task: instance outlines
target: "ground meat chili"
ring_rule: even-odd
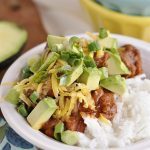
[[[114,94],[111,92],[107,90],[101,89],[101,88],[94,91],[92,91],[92,96],[95,102],[96,110],[96,117],[98,118],[100,115],[100,113],[109,120],[113,120],[114,117],[117,112],[117,106],[114,99]]]
[[[75,114],[77,115],[73,115],[68,118],[65,122],[65,126],[67,130],[76,131],[80,132],[84,132],[85,128],[86,128],[86,124],[85,124],[83,119],[80,114]]]
[[[100,88],[91,92],[93,98],[95,102],[95,111],[90,109],[91,108],[85,108],[83,107],[83,103],[77,105],[76,109],[78,110],[74,111],[73,112],[70,117],[63,121],[65,126],[65,129],[68,130],[82,132],[84,133],[86,126],[83,119],[81,115],[81,113],[83,113],[94,116],[98,118],[99,118],[100,114],[101,114],[109,120],[113,120],[114,117],[117,112],[117,107],[115,103],[114,96],[115,95],[111,92],[107,90]],[[58,119],[50,118],[49,121],[44,124],[41,130],[43,133],[50,137],[53,137],[54,135],[54,129],[55,125],[60,121]]]
[[[129,75],[125,75],[124,77],[129,78],[131,78],[135,76],[143,73],[142,67],[142,63],[140,54],[138,50],[133,46],[128,44],[129,45],[125,45],[121,47],[119,51],[120,53],[121,58],[122,60],[131,72]]]
[[[107,61],[109,57],[109,55],[106,51],[103,56],[99,58],[99,57],[96,56],[96,52],[94,55],[94,59],[98,68],[103,67],[107,67]]]
[[[54,129],[55,125],[60,121],[58,119],[50,118],[49,121],[48,121],[42,126],[41,131],[45,134],[50,137],[54,137]]]

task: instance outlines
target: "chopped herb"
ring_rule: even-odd
[[[81,62],[83,55],[81,52],[77,53],[72,51],[62,51],[60,55],[60,58],[64,60],[70,64],[68,65],[75,66],[77,65]]]
[[[95,61],[89,56],[85,56],[84,59],[84,63],[86,67],[93,67],[91,68],[96,67]]]
[[[24,117],[28,116],[28,112],[27,109],[26,109],[24,104],[23,103],[17,107],[17,111]]]
[[[100,28],[99,33],[99,38],[102,39],[106,38],[108,35],[107,30],[104,28]]]
[[[61,140],[61,134],[64,130],[64,123],[63,122],[59,122],[55,127],[54,132],[54,138],[58,140]]]
[[[68,61],[68,60],[70,56],[71,55],[67,52],[69,51],[61,51],[60,56],[61,59],[67,61]]]
[[[38,94],[35,90],[30,96],[30,100],[34,103],[36,103],[36,102],[38,98]]]
[[[91,42],[88,46],[89,51],[91,52],[98,51],[100,48],[99,43],[96,41],[92,41],[94,42]]]
[[[44,80],[47,79],[48,75],[49,74],[45,71],[38,71],[40,72],[36,72],[32,78],[32,81],[36,83],[39,83]]]
[[[23,68],[22,73],[22,78],[24,79],[29,77],[34,74],[30,71],[30,70],[29,66],[27,66]]]
[[[71,46],[71,47],[74,46],[79,47],[80,40],[81,39],[75,36],[74,36],[70,38],[69,43]]]

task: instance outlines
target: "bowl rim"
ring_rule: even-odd
[[[8,109],[12,107],[12,104],[9,103],[5,101],[4,100],[1,104],[0,102],[0,107],[5,118],[9,125],[21,136],[28,141],[37,146],[44,149],[60,150],[60,146],[62,150],[70,150],[70,149],[74,150],[78,150],[82,149],[86,150],[90,150],[90,148],[82,148],[73,146],[69,146],[67,145],[54,140],[53,139],[48,137],[43,134],[40,131],[40,133],[34,130],[28,125],[27,126],[30,130],[30,131],[35,133],[33,136],[31,132],[30,134],[24,130],[24,129],[19,123],[19,126],[17,121],[12,117],[10,117],[9,110],[4,109],[6,108],[6,105]],[[0,87],[0,98],[3,99],[1,91],[3,87],[2,88],[2,84],[7,80],[7,77],[12,68],[15,68],[15,65],[22,60],[25,59],[26,56],[36,53],[42,52],[44,47],[46,43],[43,43],[31,49],[18,58],[9,68],[5,74],[2,80]],[[126,36],[124,36],[116,34],[111,34],[114,35],[112,36],[121,40],[118,41],[132,41],[133,45],[137,45],[137,47],[141,47],[147,51],[149,51],[150,53],[149,46],[150,48],[150,44],[140,40]],[[133,149],[137,150],[137,149],[141,150],[140,149],[145,147],[150,146],[150,140],[144,140],[129,146],[125,147],[126,150]],[[34,136],[36,135],[40,135],[41,138],[41,134],[42,134],[42,137],[48,139],[47,141],[46,141],[42,139],[41,142]],[[83,37],[85,37],[85,34],[78,34],[74,36],[76,36]],[[23,119],[24,118],[20,116],[16,110],[14,112]],[[114,148],[119,150],[123,148],[121,148]],[[67,37],[70,37],[75,35],[71,35]],[[39,50],[39,51],[37,50],[38,48]],[[49,143],[47,142],[48,140],[49,142]],[[23,68],[23,65],[22,66]]]
[[[138,16],[123,14],[109,9],[101,5],[95,1],[93,0],[81,0],[80,1],[82,4],[83,6],[84,4],[88,6],[86,7],[92,8],[92,9],[97,11],[108,17],[112,17],[114,18],[115,16],[115,20],[124,20],[124,22],[130,22],[134,24],[136,21],[136,25],[137,24],[144,26],[146,25],[144,24],[145,23],[148,24],[150,23],[150,16]],[[144,20],[144,23],[142,24],[140,23],[143,22]]]

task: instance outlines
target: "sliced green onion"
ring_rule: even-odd
[[[59,58],[59,54],[55,52],[50,52],[52,53],[49,53],[46,59],[42,65],[40,67],[38,71],[45,71],[53,62],[57,62],[55,61]]]
[[[32,102],[35,103],[36,103],[36,102],[38,98],[38,94],[35,90],[30,96],[31,97],[29,97]]]
[[[104,50],[112,53],[115,54],[119,54],[119,51],[115,48],[107,49],[109,48],[106,49]]]
[[[80,64],[82,60],[77,58],[70,58],[68,61],[68,63],[72,66],[76,66]]]
[[[82,52],[78,52],[78,53],[71,51],[62,51],[60,55],[61,59],[66,61],[67,62],[72,66],[78,65],[79,62],[81,62],[83,56]]]
[[[45,71],[40,71],[38,72],[37,72],[33,75],[32,80],[33,82],[38,83],[42,82],[44,80],[48,77],[48,73]]]
[[[67,51],[62,51],[60,54],[60,58],[63,60],[67,61],[69,59],[70,55]]]
[[[74,36],[70,38],[69,43],[72,47],[74,44],[79,44],[80,40],[81,39],[75,36]]]
[[[28,116],[28,112],[27,109],[26,109],[24,104],[22,104],[17,107],[17,111],[24,117],[27,117]]]
[[[100,28],[99,33],[99,38],[102,39],[106,38],[108,35],[107,30],[104,28]]]
[[[61,122],[59,123],[55,126],[54,133],[54,138],[58,140],[61,140],[61,134],[64,130],[64,123]]]
[[[99,43],[96,41],[91,42],[88,46],[88,48],[90,52],[96,51],[100,49]]]
[[[72,70],[72,67],[69,65],[65,65],[63,66],[58,69],[58,73],[60,73],[64,75],[65,73],[65,75],[69,74]]]
[[[92,67],[92,68],[96,67],[95,61],[89,56],[85,56],[84,59],[84,63],[86,67]]]
[[[34,74],[31,72],[29,67],[27,66],[25,67],[24,67],[22,71],[22,75],[23,79],[30,77],[30,76]]]

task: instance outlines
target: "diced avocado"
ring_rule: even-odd
[[[102,68],[99,68],[100,74],[101,74],[100,79],[101,80],[106,79],[104,78],[108,78],[108,68],[104,67],[100,67]]]
[[[42,71],[46,70],[49,66],[51,64],[56,61],[59,57],[59,54],[55,52],[50,52],[45,61],[41,66],[38,71]]]
[[[46,97],[48,98],[45,98],[39,102],[29,115],[28,114],[27,120],[31,126],[33,128],[37,130],[39,130],[46,121],[48,121],[48,119],[52,116],[55,111],[56,111],[57,107],[55,100],[50,97]]]
[[[99,69],[95,68],[90,68],[92,67],[88,68],[85,68],[81,76],[79,77],[78,82],[86,84],[89,90],[94,90],[98,88],[99,86],[100,77],[101,75]]]
[[[121,60],[119,55],[110,53],[109,52],[110,56],[110,57],[107,61],[109,75],[115,75],[120,74],[121,75],[125,74],[129,74],[130,72],[123,62]]]
[[[63,85],[69,86],[70,85],[79,78],[79,77],[83,72],[83,62],[80,62],[80,64],[74,67],[73,68],[71,72],[67,75],[61,77],[60,79],[60,83],[58,84]]]
[[[53,47],[54,46],[57,44],[57,45],[62,44],[68,39],[66,37],[62,37],[58,36],[48,35],[47,40],[48,46],[51,50]]]
[[[117,94],[122,95],[125,93],[126,89],[126,83],[124,78],[119,75],[112,75],[114,76],[109,76],[109,77],[105,79],[100,82],[100,86],[102,86],[102,87],[111,91]]]
[[[23,46],[25,43],[27,39],[27,34],[26,30],[21,27],[20,27],[14,23],[5,21],[0,21],[0,66],[1,64],[1,63],[5,61],[11,57],[17,54]]]
[[[109,37],[99,40],[100,46],[104,48],[109,48],[107,49],[115,48],[116,49],[118,44],[117,43],[117,39],[110,37]]]
[[[61,138],[62,142],[64,142],[66,144],[71,145],[75,145],[78,141],[78,137],[76,132],[74,131],[67,130],[63,132],[62,131]]]
[[[11,89],[10,90],[6,96],[5,99],[11,103],[16,105],[19,101],[19,94],[20,96],[19,92],[18,92],[13,88]]]

